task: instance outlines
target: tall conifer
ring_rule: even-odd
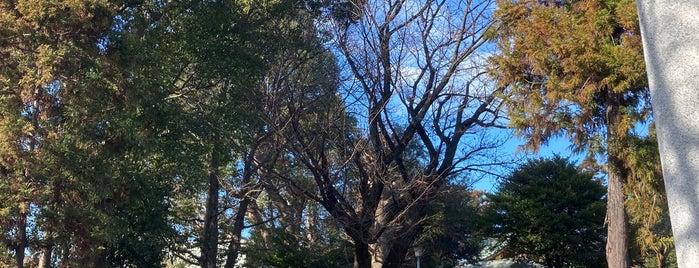
[[[493,73],[501,85],[510,87],[508,108],[512,126],[528,141],[528,148],[536,150],[552,136],[566,135],[579,149],[588,151],[591,161],[596,156],[602,156],[608,178],[608,204],[607,218],[608,232],[607,255],[609,267],[629,267],[627,221],[624,209],[624,193],[622,188],[628,176],[621,153],[625,145],[625,138],[637,123],[649,119],[649,98],[635,3],[629,0],[607,1],[596,0],[580,1],[544,1],[522,0],[517,1],[499,1],[497,15],[500,23],[496,38],[501,53],[491,59],[494,66]]]

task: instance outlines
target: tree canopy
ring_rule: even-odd
[[[502,182],[495,193],[488,196],[487,210],[492,218],[492,235],[503,246],[497,249],[510,252],[515,255],[525,254],[527,258],[548,267],[604,267],[604,254],[602,250],[605,239],[604,232],[605,202],[605,189],[601,182],[588,173],[582,173],[566,159],[556,156],[550,159],[531,160],[521,166]]]
[[[635,253],[664,263],[672,247],[653,137],[632,133],[637,123],[650,118],[634,4],[628,0],[552,1],[439,0],[435,1],[374,0],[319,0],[211,1],[0,0],[0,267],[226,267],[270,265],[288,267],[402,267],[412,260],[415,247],[426,247],[425,265],[455,265],[463,260],[477,261],[486,237],[487,207],[529,204],[514,198],[528,198],[544,204],[526,208],[544,215],[526,234],[539,240],[516,240],[521,251],[538,252],[546,248],[555,255],[540,255],[554,264],[580,264],[583,260],[598,261],[596,248],[571,246],[565,252],[540,237],[563,229],[542,224],[557,221],[579,233],[577,238],[560,235],[557,241],[598,243],[599,183],[559,158],[529,162],[509,180],[491,200],[468,184],[484,174],[496,176],[512,159],[498,150],[505,141],[496,133],[510,122],[534,149],[554,135],[567,135],[582,149],[608,163],[609,199],[619,201],[619,189],[624,190],[630,225],[637,234]],[[537,172],[562,178],[541,182],[520,193],[516,181],[538,182]],[[495,234],[515,241],[503,223]],[[555,197],[566,212],[548,202]],[[578,257],[567,254],[574,249],[582,253]],[[620,217],[610,217],[610,223],[619,223]],[[500,53],[492,54],[494,41]]]
[[[563,135],[569,138],[577,149],[588,153],[588,164],[601,165],[608,178],[608,231],[607,256],[610,267],[624,268],[629,266],[627,218],[625,214],[623,185],[629,179],[621,151],[628,146],[626,137],[632,134],[636,125],[650,118],[650,102],[643,58],[640,32],[635,2],[630,0],[550,1],[521,0],[517,1],[499,1],[497,15],[499,24],[495,36],[500,53],[490,59],[493,64],[492,74],[501,86],[508,87],[507,106],[510,124],[527,142],[527,148],[536,150],[551,137]]]

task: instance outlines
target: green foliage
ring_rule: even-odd
[[[669,267],[669,257],[674,251],[674,245],[668,207],[659,156],[658,145],[656,139],[655,126],[650,124],[648,137],[630,136],[628,142],[631,146],[627,147],[624,151],[626,167],[629,171],[629,177],[625,191],[628,197],[625,204],[629,217],[629,221],[633,234],[632,248],[635,255],[633,259],[637,265],[641,265],[645,262],[651,262],[651,267]]]
[[[47,245],[52,247],[54,261],[66,266],[121,266],[160,267],[167,243],[172,237],[170,197],[193,192],[198,186],[196,165],[207,146],[192,146],[191,132],[203,137],[220,127],[232,134],[231,128],[239,131],[242,111],[252,111],[239,93],[246,93],[239,84],[255,79],[256,63],[248,38],[214,38],[221,25],[235,25],[242,15],[227,16],[232,2],[219,2],[199,5],[186,1],[128,3],[97,1],[65,1],[56,3],[43,1],[3,1],[0,5],[0,39],[3,61],[0,65],[0,133],[0,165],[3,177],[1,215],[2,233],[9,236],[1,242],[10,250],[38,252]],[[175,102],[171,96],[179,89],[200,91],[201,103]],[[192,113],[205,117],[190,117],[192,110],[186,108],[202,104],[217,105],[213,111],[222,122],[212,122],[200,110]],[[28,230],[31,237],[10,237],[14,230]],[[15,219],[31,217],[35,225],[25,226]],[[236,28],[227,30],[226,34],[249,33]],[[213,83],[223,94],[206,89]],[[27,214],[28,207],[35,208],[36,213]],[[222,78],[229,80],[227,84],[218,82]],[[185,80],[196,84],[187,86]]]
[[[528,142],[529,148],[536,149],[550,137],[565,134],[578,146],[592,153],[598,153],[605,148],[595,148],[597,137],[606,138],[607,132],[614,136],[624,137],[637,121],[646,120],[649,114],[649,98],[635,3],[631,1],[562,1],[563,5],[542,5],[533,0],[499,1],[497,15],[501,27],[496,36],[500,53],[490,59],[493,66],[492,73],[501,86],[510,86],[508,110],[511,117],[511,124]],[[610,118],[609,110],[613,106],[620,107],[621,119]]]
[[[488,196],[488,214],[492,219],[492,235],[505,246],[501,249],[517,254],[526,254],[534,261],[552,267],[600,267],[604,265],[604,248],[605,188],[589,174],[581,173],[565,159],[557,156],[551,159],[531,160],[523,165],[499,185],[497,192]]]
[[[218,237],[212,236],[215,244],[236,234],[230,220],[249,211],[235,207],[244,200],[253,199],[263,190],[278,189],[281,197],[266,209],[288,216],[267,226],[272,243],[252,242],[248,251],[250,263],[288,267],[343,267],[352,264],[352,245],[329,215],[317,215],[317,230],[298,223],[318,208],[317,201],[346,195],[342,202],[354,202],[372,186],[375,198],[367,207],[377,206],[383,195],[383,175],[423,176],[424,145],[433,141],[430,133],[438,133],[450,144],[432,146],[430,174],[450,174],[463,159],[455,155],[461,135],[497,119],[497,112],[483,110],[483,122],[477,122],[481,115],[447,115],[440,130],[425,130],[420,118],[404,127],[401,116],[390,129],[408,133],[402,138],[374,135],[375,142],[395,142],[401,147],[392,154],[399,158],[384,171],[351,170],[356,163],[372,166],[385,146],[356,152],[366,144],[339,93],[338,62],[318,37],[317,18],[322,8],[329,4],[344,8],[341,20],[353,22],[360,19],[348,2],[278,0],[262,1],[105,1],[101,0],[23,1],[0,0],[0,207],[0,266],[17,266],[12,257],[22,258],[24,251],[33,253],[30,265],[35,266],[41,253],[51,253],[49,267],[161,267],[165,258],[177,253],[195,260],[202,240],[207,240],[201,226],[203,212],[212,212]],[[472,255],[478,242],[470,237],[473,208],[467,200],[464,207],[455,207],[443,200],[435,204],[430,240],[439,250],[438,254],[454,260]],[[411,101],[411,109],[421,106],[421,118],[442,118],[446,113],[433,112],[429,105],[443,106],[441,99],[457,98],[446,86],[453,77],[448,73],[439,88],[424,98],[434,105]],[[328,190],[315,196],[316,179],[307,175],[312,173],[326,175]],[[469,96],[458,111],[466,112],[484,98],[491,100],[492,96]],[[393,238],[401,242],[393,262],[399,263],[412,240]],[[388,222],[406,220],[402,212],[387,205]],[[202,201],[208,194],[221,202],[202,209]],[[398,209],[405,209],[414,198],[401,195]],[[420,194],[422,188],[405,186],[408,195]],[[277,149],[291,143],[298,155]],[[299,168],[312,162],[323,168],[312,170]],[[468,55],[458,55],[459,62],[453,62],[452,73]],[[262,156],[278,157],[268,167]],[[453,50],[474,52],[481,41],[471,47]],[[356,182],[357,176],[372,177],[372,181]],[[351,205],[345,205],[347,213],[357,213]],[[431,70],[432,75],[443,76],[443,70]],[[466,198],[458,190],[452,198]],[[299,134],[308,135],[300,139],[287,138]],[[302,190],[309,200],[297,198]],[[361,217],[377,216],[368,210]],[[416,236],[409,222],[410,239]],[[240,179],[248,170],[249,180]],[[412,96],[423,90],[414,87]],[[414,141],[419,134],[424,143]],[[287,180],[274,180],[288,174]],[[461,103],[462,99],[447,102]]]
[[[88,265],[91,258],[99,259],[105,246],[113,241],[108,230],[111,215],[98,205],[104,200],[119,200],[115,197],[120,179],[112,167],[124,164],[119,152],[129,151],[109,146],[130,138],[116,133],[108,136],[95,135],[100,129],[95,118],[112,116],[114,123],[133,122],[130,111],[114,105],[121,95],[93,76],[95,70],[107,70],[96,46],[101,36],[108,31],[116,9],[103,1],[67,1],[57,2],[35,1],[3,1],[0,5],[0,16],[3,21],[0,31],[2,42],[0,49],[3,59],[0,68],[0,87],[2,106],[0,121],[1,143],[0,162],[3,179],[10,183],[6,198],[16,200],[10,208],[10,213],[2,215],[2,234],[17,234],[4,241],[19,259],[27,248],[34,253],[52,245],[64,260],[69,255],[74,262]],[[95,98],[86,98],[91,92]]]
[[[480,191],[472,191],[458,185],[450,185],[439,194],[436,199],[428,206],[428,221],[424,232],[420,238],[418,244],[425,249],[423,261],[427,267],[442,265],[449,267],[454,267],[461,261],[475,262],[479,260],[483,242],[486,237],[483,231],[485,224],[483,218],[484,193]]]
[[[306,240],[300,236],[290,233],[283,228],[272,228],[265,231],[269,233],[269,239],[270,245],[265,246],[260,231],[253,232],[252,236],[244,250],[246,261],[246,267],[260,267],[264,266],[279,267],[308,267],[319,268],[342,267],[351,267],[353,263],[353,255],[352,246],[347,240],[340,238],[340,233],[336,230],[323,230],[322,241],[311,244]]]
[[[527,141],[526,148],[536,150],[554,136],[565,136],[570,139],[577,151],[587,153],[586,167],[601,167],[608,177],[608,230],[607,255],[610,266],[628,266],[628,228],[624,204],[628,197],[622,189],[624,183],[630,181],[624,149],[633,146],[627,138],[632,135],[634,127],[650,119],[650,100],[644,64],[640,31],[635,1],[624,0],[553,1],[518,0],[514,1],[498,1],[497,16],[499,27],[494,39],[498,42],[499,54],[489,59],[493,66],[491,73],[501,86],[508,87],[508,111],[511,126]]]

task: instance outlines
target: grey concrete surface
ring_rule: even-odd
[[[654,115],[655,116],[661,156],[679,267],[699,267],[699,0],[638,0],[638,6]]]

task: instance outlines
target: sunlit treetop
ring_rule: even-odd
[[[528,141],[527,149],[536,150],[552,136],[567,135],[578,148],[584,147],[600,151],[606,135],[624,136],[637,122],[647,119],[649,115],[649,99],[635,2],[630,0],[552,1],[529,0],[513,1],[498,1],[497,19],[499,24],[496,39],[500,54],[490,59],[493,66],[492,73],[501,85],[509,87],[509,113],[512,126]],[[610,121],[609,114],[614,107],[619,107],[618,120]]]

